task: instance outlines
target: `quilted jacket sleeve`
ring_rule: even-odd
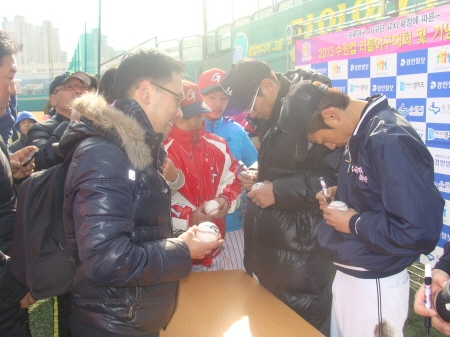
[[[318,203],[315,196],[322,189],[319,181],[319,177],[324,177],[328,187],[337,185],[337,174],[339,169],[339,165],[342,155],[342,149],[331,151],[327,150],[321,145],[314,145],[308,153],[308,157],[305,161],[308,165],[299,168],[296,173],[278,178],[273,181],[273,189],[276,206],[281,209],[288,210],[295,210],[313,208],[318,208]]]
[[[188,275],[191,267],[191,260],[188,247],[182,240],[173,238],[159,239],[155,233],[159,228],[146,227],[146,220],[136,212],[134,195],[130,189],[128,177],[130,167],[124,153],[116,145],[103,143],[91,145],[82,143],[75,153],[66,183],[66,191],[74,197],[66,207],[72,207],[74,227],[79,258],[82,263],[86,277],[99,286],[126,287],[147,286],[158,283],[176,281]],[[144,196],[159,192],[150,186],[141,186],[140,191]],[[155,219],[160,210],[152,204],[148,204],[149,211],[156,212]]]
[[[52,167],[62,162],[64,158],[59,155],[59,148],[53,144],[58,144],[61,137],[68,125],[68,122],[64,121],[53,131],[41,124],[37,123],[30,129],[27,135],[27,139],[26,146],[33,145],[38,147],[39,151],[35,158],[35,171],[38,171]]]

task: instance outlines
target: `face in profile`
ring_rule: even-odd
[[[5,55],[0,61],[0,117],[4,115],[10,101],[10,95],[12,94],[12,90],[15,73],[17,72],[17,68],[14,56],[12,55]]]
[[[273,108],[275,103],[276,95],[271,91],[264,90],[268,86],[263,86],[263,83],[258,88],[252,100],[247,107],[246,111],[251,118],[255,118],[267,120],[270,118]],[[273,83],[269,80],[264,80],[269,83]]]
[[[161,86],[170,91],[168,91],[154,86],[155,93],[153,102],[151,103],[149,108],[146,108],[146,113],[155,132],[163,133],[165,141],[177,119],[181,118],[182,116],[180,105],[183,95],[183,88],[180,74],[173,72],[171,80],[163,85],[159,84]]]

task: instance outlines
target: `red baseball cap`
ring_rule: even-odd
[[[198,82],[198,86],[200,90],[201,94],[205,95],[215,91],[223,90],[221,86],[222,80],[226,72],[218,68],[214,68],[209,70],[202,73],[199,78]]]
[[[203,102],[203,98],[200,92],[199,88],[196,84],[186,80],[182,80],[183,85],[184,99],[180,104],[183,115],[183,119],[189,119],[199,114],[207,112],[211,112],[211,109]]]

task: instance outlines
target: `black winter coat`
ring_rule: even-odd
[[[318,202],[315,197],[316,193],[321,190],[319,177],[323,176],[330,186],[336,185],[337,175],[342,150],[332,151],[322,145],[313,145],[309,150],[305,132],[306,122],[300,119],[295,104],[289,104],[289,98],[284,101],[281,114],[291,115],[298,126],[298,134],[288,133],[279,126],[279,121],[268,130],[263,139],[258,157],[258,181],[268,180],[273,183],[275,204],[263,209],[253,203],[249,204],[244,226],[245,242],[245,252],[244,263],[258,278],[260,283],[315,327],[320,329],[329,315],[331,308],[331,286],[334,268],[330,259],[322,254],[316,241],[318,228],[323,218]],[[299,152],[299,147],[305,150]]]
[[[20,138],[18,139],[9,146],[9,152],[12,153],[13,153],[25,147],[26,141],[26,136],[20,134]]]
[[[56,112],[54,116],[47,120],[33,125],[30,129],[27,135],[26,146],[35,145],[39,150],[35,158],[35,171],[38,171],[52,167],[62,162],[64,158],[60,152],[58,144],[70,121],[68,118]]]
[[[9,256],[11,245],[16,207],[16,197],[11,170],[5,144],[0,136],[0,241],[0,336],[5,337],[27,337],[31,336],[28,324],[28,310],[20,308],[19,302],[27,293],[27,289],[15,279],[10,270],[10,261]]]
[[[81,115],[81,123],[72,122],[61,140],[60,147],[66,153],[77,144],[65,183],[64,222],[70,253],[80,265],[76,273],[72,290],[72,319],[87,326],[127,336],[150,334],[165,327],[175,311],[179,285],[178,281],[188,275],[192,262],[187,245],[180,240],[173,238],[170,208],[170,190],[157,165],[157,157],[163,135],[146,132],[134,118],[111,106],[100,96],[87,94],[74,101],[74,107]]]

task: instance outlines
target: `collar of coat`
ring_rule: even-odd
[[[133,115],[109,105],[103,97],[94,93],[87,93],[73,101],[73,111],[79,114],[81,120],[87,119],[90,125],[94,127],[96,132],[105,137],[117,142],[124,150],[132,165],[138,170],[142,170],[147,167],[152,163],[152,153],[155,147],[161,145],[162,135],[143,127]]]

